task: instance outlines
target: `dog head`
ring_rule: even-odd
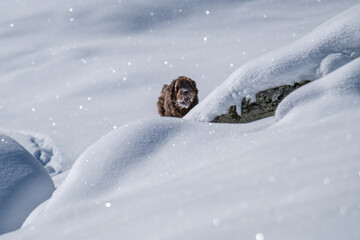
[[[195,81],[189,78],[184,76],[180,76],[180,77],[172,81],[170,85],[171,93],[171,98],[176,101],[177,105],[181,108],[189,108],[191,104],[197,97],[198,91]]]

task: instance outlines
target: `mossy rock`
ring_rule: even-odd
[[[295,83],[293,86],[289,85],[284,85],[277,87],[261,91],[256,94],[256,99],[253,103],[250,99],[243,98],[241,103],[242,107],[241,112],[241,116],[238,115],[236,111],[236,106],[230,106],[228,112],[224,114],[215,117],[211,122],[224,123],[246,123],[258,120],[267,117],[274,116],[277,107],[282,100],[293,91],[302,86],[312,81],[309,80],[303,80],[298,83]]]

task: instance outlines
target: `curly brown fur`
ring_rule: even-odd
[[[194,106],[198,104],[199,100],[198,99],[198,90],[195,81],[185,76],[181,76],[176,79],[172,81],[169,85],[164,84],[161,93],[160,97],[158,99],[157,105],[160,116],[178,117],[181,118],[187,114]]]

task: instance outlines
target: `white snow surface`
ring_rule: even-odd
[[[360,59],[357,59],[352,62],[339,69],[326,77],[324,77],[293,93],[286,98],[281,102],[276,111],[276,118],[279,119],[284,118],[294,107],[302,114],[304,113],[299,110],[305,105],[311,105],[311,107],[307,106],[307,113],[301,116],[299,115],[291,116],[301,122],[309,116],[312,118],[316,117],[320,118],[324,115],[330,115],[335,112],[349,110],[353,111],[352,106],[356,109],[359,105],[358,97],[360,92],[360,73],[359,69],[360,65]]]
[[[356,6],[335,17],[318,27],[310,33],[295,42],[280,49],[269,53],[245,64],[229,76],[229,78],[217,88],[192,111],[184,118],[193,120],[206,121],[210,121],[214,119],[216,115],[226,112],[230,105],[237,105],[237,111],[241,114],[241,104],[243,97],[255,100],[255,94],[262,90],[286,84],[291,84],[305,79],[310,80],[315,80],[329,73],[360,56],[360,6]]]
[[[49,198],[54,190],[54,185],[49,175],[38,161],[34,157],[15,141],[7,136],[3,135],[0,135],[0,218],[0,234],[2,234],[20,228],[23,223],[30,213],[41,203]]]
[[[51,148],[60,150],[51,159],[48,165],[58,173],[69,169],[77,157],[90,145],[115,127],[140,119],[157,117],[156,102],[162,86],[180,75],[186,75],[197,81],[200,102],[236,69],[247,62],[268,52],[293,42],[337,14],[357,4],[359,0],[322,0],[290,1],[286,0],[224,1],[181,1],[139,0],[135,1],[121,0],[53,1],[31,0],[3,0],[0,9],[0,44],[5,47],[0,50],[0,95],[1,129],[13,133],[32,133],[44,136],[51,142]],[[10,135],[20,142],[32,153],[32,144],[21,140],[28,138],[17,135]]]
[[[305,86],[289,96],[278,109],[277,120],[271,118],[244,125],[229,125],[201,123],[169,118],[158,120],[147,120],[131,123],[111,132],[86,150],[75,163],[66,179],[42,209],[40,214],[17,233],[5,235],[3,239],[20,239],[25,236],[30,239],[46,239],[50,234],[53,239],[96,239],[101,238],[116,239],[120,236],[126,239],[175,239],[227,239],[231,238],[252,239],[256,236],[263,236],[267,239],[355,239],[360,236],[358,221],[360,217],[359,145],[360,127],[357,123],[360,119],[360,61],[356,60],[318,81]],[[311,95],[310,101],[303,101]]]
[[[45,168],[51,175],[55,176],[64,169],[68,168],[68,158],[66,153],[61,152],[52,139],[48,136],[44,134],[31,131],[27,131],[23,130],[20,131],[16,130],[12,130],[0,129],[0,133],[1,132],[14,139],[35,157]]]
[[[360,239],[358,224],[360,217],[360,107],[359,12],[358,1],[295,1],[273,0],[237,1],[160,1],[156,0],[122,1],[9,1],[1,9],[0,42],[8,47],[1,49],[0,110],[2,114],[1,129],[16,139],[53,170],[52,177],[57,188],[50,199],[44,202],[31,213],[21,229],[0,236],[0,240],[35,239],[230,239],[331,239]],[[205,123],[215,115],[225,112],[229,106],[241,102],[242,97],[253,97],[256,91],[308,78],[315,80],[286,97],[279,106],[274,117],[247,124],[219,124]],[[200,103],[185,119],[159,118],[156,112],[156,101],[162,86],[180,75],[187,75],[196,80],[200,91]],[[25,201],[33,196],[22,195]]]

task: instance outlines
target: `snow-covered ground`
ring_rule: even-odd
[[[49,175],[37,159],[36,159],[14,140],[6,136],[0,134],[0,174],[1,178],[0,187],[0,234],[15,230],[21,227],[28,215],[40,204],[49,198],[55,189],[53,182]]]
[[[186,75],[196,80],[200,91],[200,101],[219,85],[238,67],[255,58],[294,41],[305,35],[324,22],[357,3],[357,1],[266,1],[162,1],[158,0],[126,1],[109,0],[105,1],[90,0],[85,2],[72,0],[45,2],[40,0],[22,1],[10,1],[2,1],[0,12],[0,35],[1,51],[0,109],[2,118],[0,128],[9,131],[22,131],[38,133],[50,138],[54,147],[61,150],[58,156],[61,160],[54,159],[53,168],[58,171],[68,169],[74,161],[88,146],[115,127],[143,118],[157,117],[156,102],[162,85],[181,75]]]
[[[0,51],[0,94],[1,132],[15,139],[47,167],[57,188],[52,197],[37,208],[26,221],[22,229],[0,236],[2,239],[173,239],[360,239],[360,160],[360,59],[360,7],[357,1],[291,1],[279,0],[233,1],[109,1],[33,1],[4,1],[0,9],[0,41],[3,47]],[[257,90],[305,79],[316,80],[290,95],[280,104],[275,117],[240,125],[206,123],[215,115],[223,113],[230,104],[237,104],[242,97],[252,97]],[[186,75],[196,80],[200,93],[200,104],[183,120],[157,117],[156,102],[162,85],[180,75]]]
[[[271,52],[256,59],[244,65],[237,70],[219,87],[190,113],[184,118],[202,121],[211,121],[214,117],[220,113],[225,113],[230,105],[237,105],[237,109],[241,110],[241,102],[244,97],[255,100],[255,94],[260,91],[285,84],[292,84],[305,79],[314,81],[336,70],[360,56],[360,20],[359,16],[360,10],[359,6],[346,11],[326,22],[305,36],[295,42],[275,51]]]

